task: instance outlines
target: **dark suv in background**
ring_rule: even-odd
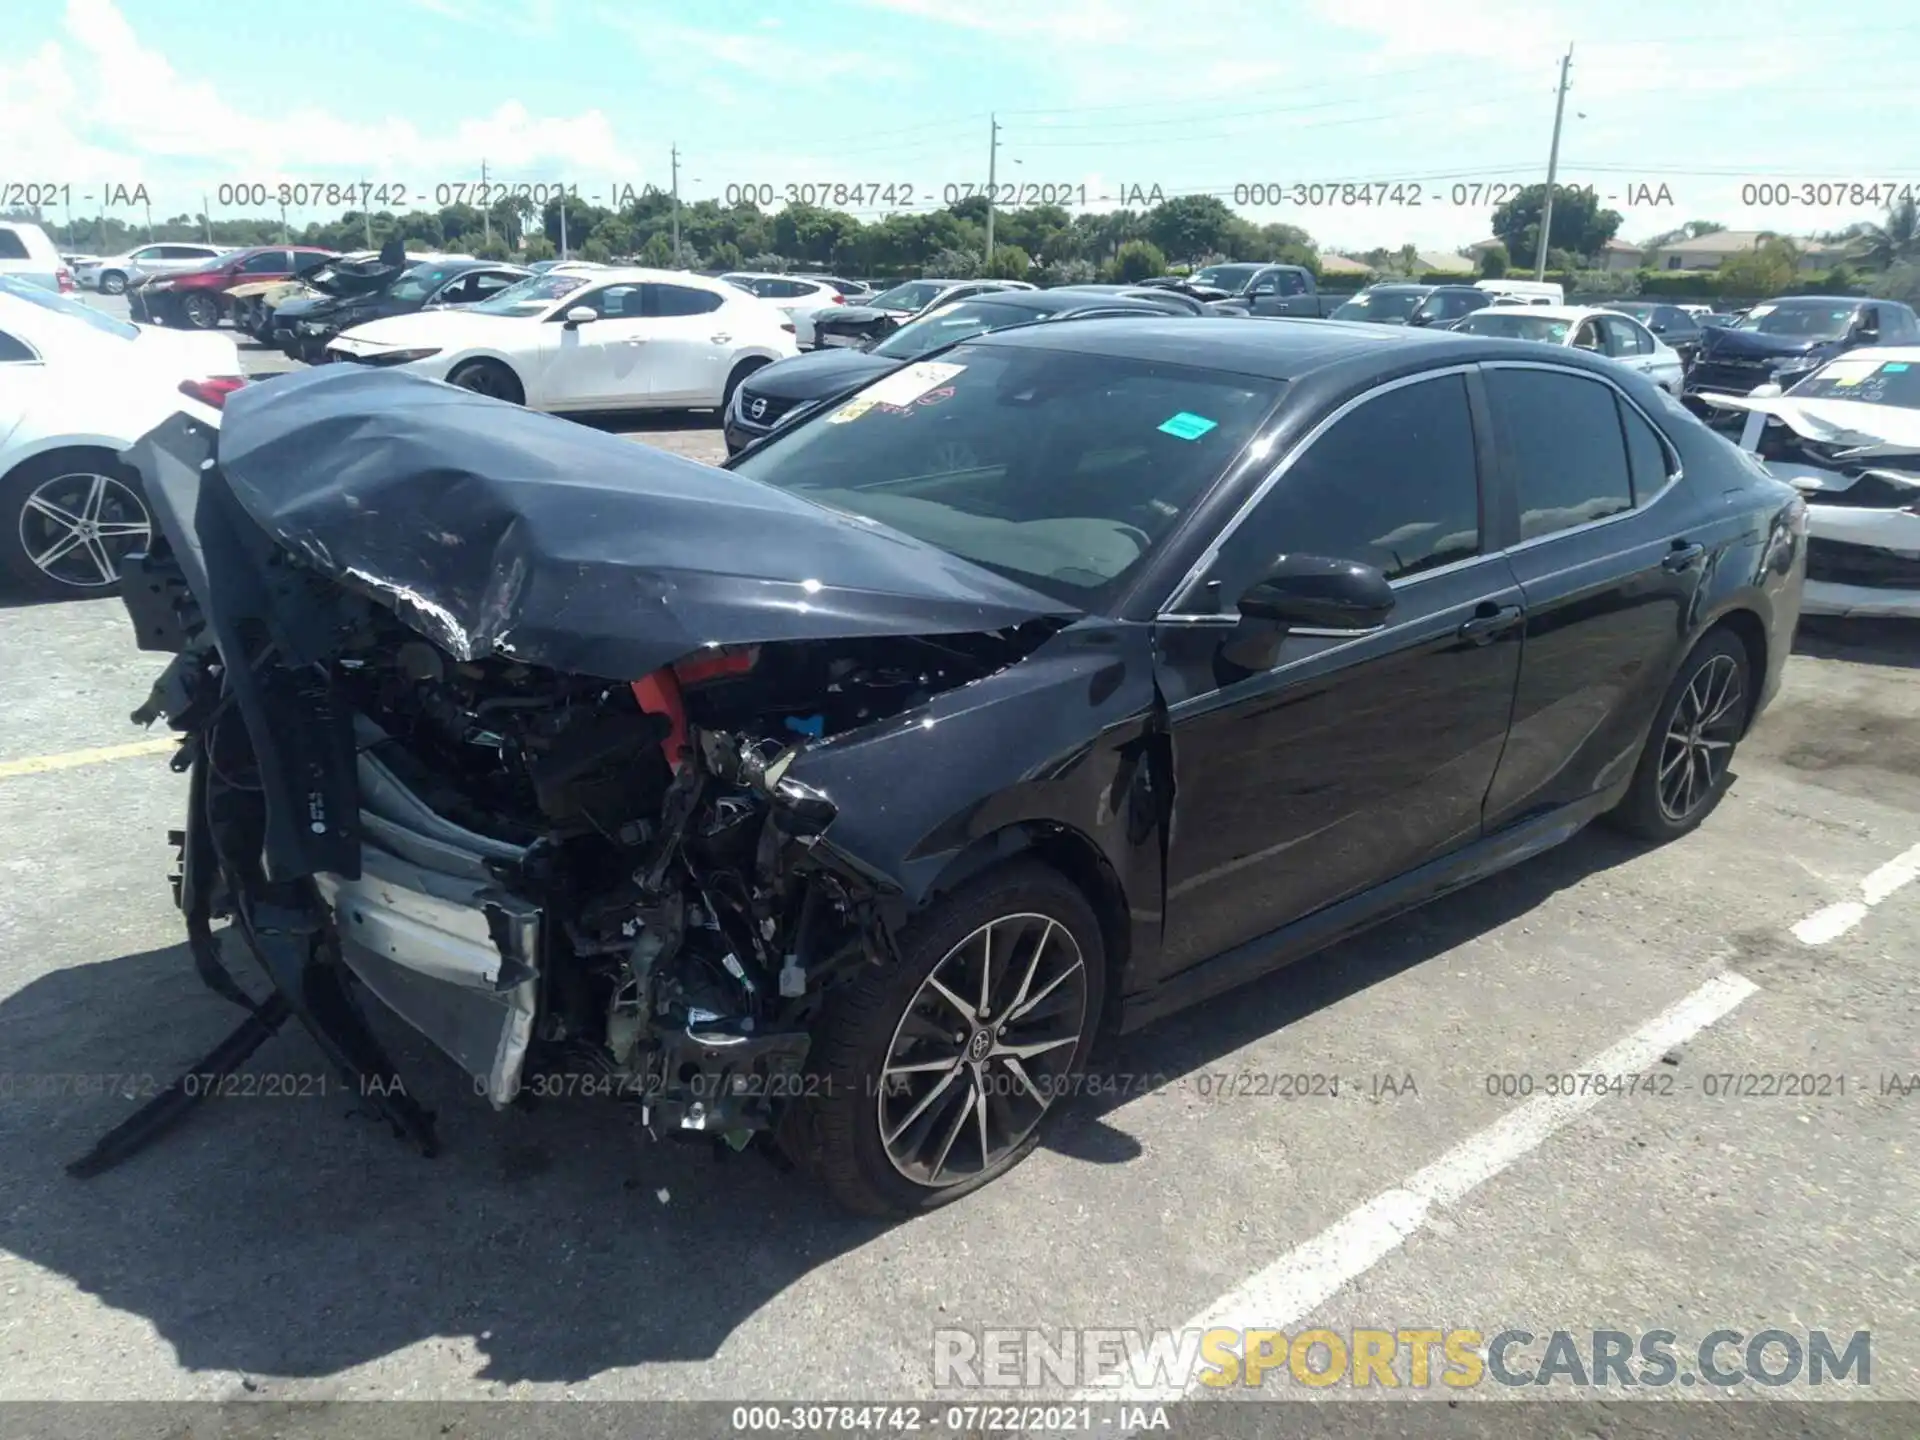
[[[335,252],[311,246],[270,246],[236,250],[191,269],[152,277],[129,286],[126,292],[131,318],[137,322],[205,329],[215,328],[227,314],[226,292],[243,283],[289,278],[334,257]]]
[[[1691,367],[1698,355],[1705,330],[1691,314],[1675,305],[1655,302],[1613,302],[1600,307],[1632,317],[1679,354],[1683,365]]]
[[[1744,396],[1763,383],[1776,382],[1786,389],[1841,353],[1864,346],[1920,344],[1920,324],[1911,308],[1903,303],[1843,296],[1792,296],[1755,304],[1732,327],[1704,329],[1696,361],[1688,373],[1684,389],[1696,414],[1709,408],[1692,397],[1703,391]]]

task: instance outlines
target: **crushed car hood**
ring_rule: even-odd
[[[1762,416],[1786,426],[1799,443],[1788,447],[1785,457],[1763,461],[1770,472],[1800,489],[1812,502],[1863,503],[1884,497],[1891,506],[1920,497],[1920,411],[1895,406],[1825,398],[1798,398],[1791,396],[1733,396],[1704,393],[1698,398],[1716,408]]]
[[[209,435],[176,416],[130,450],[168,539],[183,553],[200,551],[194,523],[206,484],[225,490],[254,523],[321,573],[391,608],[401,620],[460,659],[499,655],[572,673],[623,679],[639,678],[702,647],[800,639],[980,632],[1078,611],[912,537],[822,507],[731,472],[404,372],[326,366],[237,391],[227,402],[217,442],[217,466],[204,467]],[[203,572],[195,589],[218,592],[222,577]]]

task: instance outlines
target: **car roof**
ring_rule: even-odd
[[[1031,311],[1036,314],[1051,314],[1073,309],[1095,309],[1107,307],[1137,309],[1142,313],[1171,314],[1168,306],[1157,302],[1109,293],[1095,293],[1063,287],[1047,290],[1013,290],[988,292],[957,303],[995,305]]]
[[[1138,318],[1119,317],[1098,326],[1035,326],[988,334],[968,343],[1008,344],[1181,364],[1285,381],[1343,362],[1373,355],[1404,354],[1425,347],[1471,347],[1476,343],[1451,333],[1410,330],[1370,323],[1313,319],[1231,316],[1184,317],[1143,315]],[[1487,340],[1477,343],[1507,348],[1531,343]]]
[[[1599,306],[1537,305],[1530,305],[1523,307],[1510,307],[1513,312],[1535,318],[1574,322],[1599,314],[1617,315],[1618,312]],[[1501,307],[1501,313],[1507,313],[1508,307]],[[1490,312],[1495,307],[1487,307]]]
[[[699,275],[691,272],[641,267],[610,267],[603,271],[577,272],[595,283],[665,283],[705,290],[732,298],[741,294],[737,287],[718,279]]]
[[[1857,348],[1834,358],[1852,360],[1870,360],[1911,363],[1920,362],[1920,346],[1874,346]]]

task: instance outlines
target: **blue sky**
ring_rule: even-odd
[[[1123,186],[1223,195],[1244,184],[1382,180],[1423,203],[1242,206],[1253,218],[1301,224],[1327,250],[1407,243],[1449,250],[1487,234],[1488,187],[1544,179],[1560,53],[1575,44],[1560,174],[1613,196],[1630,240],[1694,219],[1803,233],[1877,215],[1849,186],[1889,181],[1920,187],[1920,13],[1902,0],[1861,0],[1844,7],[1750,3],[1675,7],[1631,0],[965,0],[682,0],[334,0],[295,8],[214,0],[69,0],[14,7],[0,38],[0,184],[67,184],[82,215],[107,182],[146,184],[156,215],[196,210],[217,197],[221,183],[371,180],[428,188],[480,178],[572,183],[591,196],[618,184],[667,184],[670,146],[681,147],[683,198],[722,197],[729,185],[823,182],[914,187],[919,204],[986,175],[990,112],[1002,121],[999,180],[1087,189],[1090,209],[1112,208]],[[1790,204],[1743,204],[1742,186],[1783,181]],[[1798,186],[1844,182],[1834,203],[1799,204]],[[871,218],[885,208],[879,199],[846,207]]]

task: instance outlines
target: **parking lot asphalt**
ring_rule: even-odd
[[[942,1328],[1254,1326],[1678,1331],[1683,1349],[1715,1329],[1872,1331],[1872,1385],[1843,1397],[1920,1400],[1920,1088],[1901,1094],[1919,1069],[1920,629],[1893,624],[1804,626],[1779,699],[1738,753],[1732,792],[1698,832],[1655,850],[1595,828],[1549,854],[1119,1043],[1103,1060],[1104,1092],[1076,1098],[1048,1146],[983,1193],[897,1226],[849,1219],[764,1159],[647,1142],[630,1111],[579,1101],[493,1115],[458,1074],[397,1025],[384,1026],[410,1087],[439,1115],[444,1154],[424,1161],[335,1092],[305,1035],[285,1032],[254,1058],[255,1091],[212,1103],[149,1153],[84,1184],[61,1169],[135,1104],[92,1077],[164,1082],[219,1041],[234,1014],[195,981],[165,881],[186,785],[127,720],[161,665],[138,650],[115,601],[0,608],[0,831],[12,839],[0,869],[0,1098],[0,1399],[934,1398],[933,1332]],[[711,426],[641,419],[612,427],[702,458],[718,450]],[[1558,1075],[1657,1075],[1650,1088],[1548,1101]],[[1265,1392],[1345,1398],[1278,1379]]]

